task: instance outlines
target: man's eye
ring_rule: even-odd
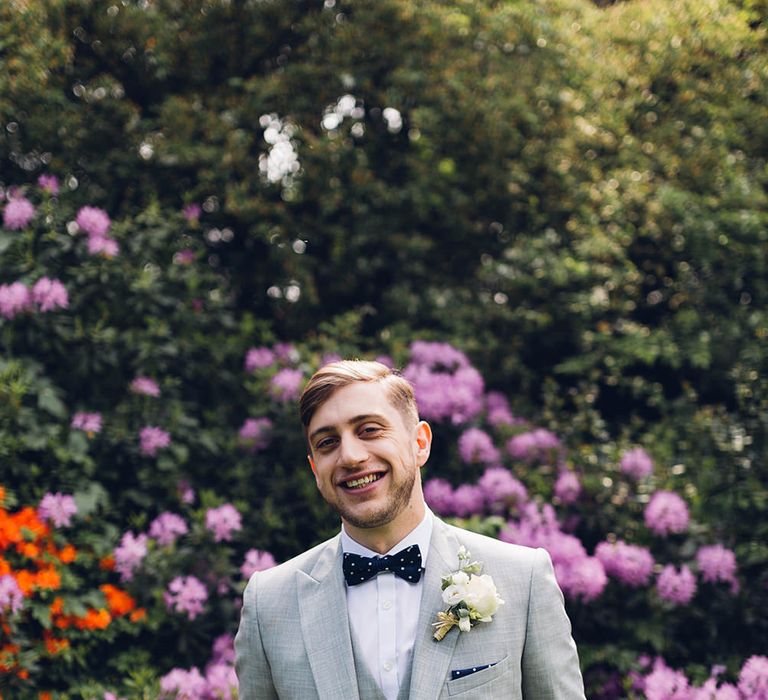
[[[333,445],[335,439],[331,438],[325,438],[317,443],[316,448],[318,449],[322,449],[327,448]]]
[[[376,426],[365,426],[361,431],[362,434],[366,436],[370,436],[380,432],[380,428]]]

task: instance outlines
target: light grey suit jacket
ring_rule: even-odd
[[[509,698],[532,700],[584,700],[584,690],[571,628],[548,554],[543,550],[515,546],[450,526],[435,518],[425,574],[413,661],[409,699],[465,698],[475,700]],[[237,671],[241,700],[361,700],[356,679],[343,576],[340,535],[277,567],[253,575],[245,591],[241,620],[235,642]],[[431,624],[445,607],[441,597],[441,576],[458,568],[457,552],[462,543],[483,566],[483,572],[491,575],[504,602],[490,623],[479,623],[466,634],[453,628],[441,642],[433,641]],[[496,665],[456,680],[450,680],[450,671],[492,663]]]

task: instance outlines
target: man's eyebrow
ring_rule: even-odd
[[[387,421],[385,417],[379,414],[362,414],[352,418],[347,421],[347,424],[351,425],[369,420]],[[312,432],[309,436],[310,442],[320,435],[327,433],[331,433],[335,431],[335,426],[321,426]]]

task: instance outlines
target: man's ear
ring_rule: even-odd
[[[420,421],[416,427],[417,461],[418,466],[421,467],[426,463],[430,455],[432,438],[432,433],[430,425],[425,421]]]
[[[317,474],[316,467],[313,459],[311,455],[308,454],[307,457],[309,463],[311,467],[312,471],[315,475],[316,476]]]

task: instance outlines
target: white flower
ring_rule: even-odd
[[[457,604],[467,597],[467,586],[450,585],[443,591],[442,596],[443,602],[449,606],[453,606]]]
[[[453,573],[451,577],[452,583],[458,586],[466,586],[470,579],[469,575],[463,571],[458,571]]]
[[[486,574],[481,576],[475,575],[471,577],[466,587],[465,599],[470,609],[476,612],[480,621],[486,622],[490,622],[492,617],[496,612],[499,606],[505,603],[499,596],[491,576]]]

